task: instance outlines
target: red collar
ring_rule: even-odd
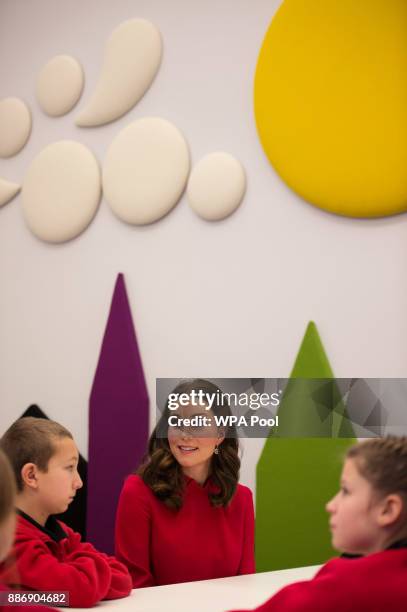
[[[210,475],[202,485],[192,478],[184,474],[184,478],[186,487],[192,485],[204,490],[208,493],[220,493],[220,487],[213,482],[213,479]]]

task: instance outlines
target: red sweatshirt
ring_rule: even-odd
[[[114,558],[97,551],[91,544],[81,541],[81,536],[63,523],[50,516],[44,528],[22,512],[18,519],[12,556],[16,559],[16,568],[12,566],[2,577],[6,583],[13,583],[16,572],[19,577],[17,588],[40,590],[68,591],[70,595],[70,607],[87,607],[92,606],[102,599],[112,599],[127,596],[131,590],[131,579],[125,567]]]
[[[407,548],[387,550],[364,557],[355,559],[333,559],[323,566],[312,580],[295,583],[284,588],[261,606],[256,608],[256,612],[399,612],[407,612]]]
[[[133,579],[133,588],[218,578],[255,572],[254,551],[254,517],[252,493],[246,486],[238,485],[236,493],[227,507],[212,507],[207,494],[215,487],[210,480],[203,487],[187,477],[183,506],[179,511],[169,509],[154,494],[138,475],[132,475],[126,480],[120,497],[116,520],[116,557],[127,566]]]

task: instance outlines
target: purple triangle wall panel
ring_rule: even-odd
[[[124,274],[118,274],[90,398],[89,417],[88,494],[87,521],[87,538],[100,550],[112,554],[114,549],[114,527],[116,508],[121,489],[126,476],[137,468],[147,448],[149,420],[149,400],[137,341],[124,281]]]

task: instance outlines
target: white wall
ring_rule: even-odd
[[[159,115],[174,121],[189,141],[193,163],[208,151],[225,150],[237,155],[247,169],[248,191],[242,207],[229,219],[213,225],[198,219],[187,206],[185,196],[167,218],[149,227],[131,227],[116,220],[104,200],[93,223],[81,237],[64,245],[50,246],[34,238],[23,224],[20,196],[0,210],[1,299],[0,304],[0,428],[1,432],[31,403],[38,403],[47,414],[71,428],[83,454],[87,455],[87,405],[116,275],[124,272],[153,405],[156,377],[280,377],[288,376],[308,320],[315,319],[336,376],[405,377],[407,370],[407,215],[375,221],[358,221],[329,215],[299,200],[277,177],[260,148],[253,117],[252,90],[256,60],[264,33],[279,2],[274,0],[86,0],[66,2],[51,0],[2,0],[0,4],[0,97],[20,96],[30,104],[35,118],[31,140],[21,154],[9,160],[0,160],[0,176],[20,182],[31,159],[48,143],[65,138],[78,139],[92,149],[102,163],[108,145],[122,127],[142,116]],[[164,42],[163,65],[149,92],[129,114],[109,126],[83,130],[72,125],[76,110],[61,119],[51,119],[41,114],[34,97],[34,76],[47,59],[58,53],[71,53],[83,63],[87,84],[78,108],[85,104],[96,83],[105,40],[116,25],[131,17],[149,18],[160,28]],[[254,469],[263,441],[246,443],[242,481],[254,486]]]

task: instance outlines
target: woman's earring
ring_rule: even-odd
[[[214,454],[218,455],[219,453],[219,449],[217,445],[216,445],[214,450]]]

